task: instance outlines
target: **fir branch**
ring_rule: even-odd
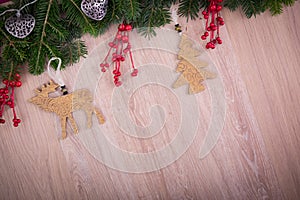
[[[63,10],[64,10],[67,16],[67,18],[83,30],[84,33],[89,33],[94,36],[96,36],[98,35],[98,31],[96,30],[95,26],[89,18],[83,13],[81,9],[78,5],[80,4],[80,1],[72,0],[63,0],[62,3]]]
[[[178,9],[179,16],[183,16],[191,19],[194,20],[197,18],[198,18],[198,13],[200,9],[200,1],[198,0],[197,1],[193,0],[182,0],[179,5],[179,11]]]
[[[45,15],[41,15],[40,16],[41,18],[37,20],[39,20],[43,21],[42,27],[42,31],[37,34],[39,34],[38,36],[39,40],[38,43],[38,47],[36,57],[34,57],[35,61],[30,63],[32,63],[34,64],[30,66],[30,71],[34,74],[39,74],[44,70],[41,70],[41,67],[43,67],[44,63],[40,61],[43,60],[44,60],[45,54],[42,53],[42,48],[44,44],[44,39],[46,35],[46,28],[50,10],[53,2],[53,0],[49,0],[47,8]],[[46,5],[44,4],[38,4],[41,5]],[[42,12],[40,13],[42,14]]]
[[[224,6],[228,8],[232,11],[236,10],[240,5],[240,0],[226,0],[224,4]]]

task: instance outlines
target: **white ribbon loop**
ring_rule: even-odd
[[[51,58],[48,62],[47,71],[47,72],[51,79],[55,82],[61,86],[65,86],[65,84],[62,78],[60,69],[61,67],[62,62],[60,58],[56,57]],[[56,72],[50,65],[52,61],[55,61],[53,60],[58,60],[59,62],[57,68]]]

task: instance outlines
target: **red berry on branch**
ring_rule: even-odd
[[[126,43],[127,43],[129,39],[128,36],[123,36],[122,39],[123,42]]]
[[[204,35],[202,35],[201,38],[202,40],[206,40],[206,36]]]
[[[1,82],[3,82],[3,84],[7,85],[9,82],[7,79],[5,79]]]
[[[222,44],[222,40],[220,40],[222,39],[218,40],[218,44]]]
[[[222,27],[225,23],[224,21],[220,21],[219,23]]]
[[[206,31],[204,34],[206,37],[209,36],[209,33]]]
[[[13,105],[12,104],[12,101],[8,101],[5,103],[9,106]]]
[[[112,47],[114,47],[115,44],[113,42],[109,42],[109,46]]]
[[[206,11],[202,11],[203,16],[204,15],[207,15],[207,12]]]
[[[20,74],[16,73],[15,75],[15,79],[18,80],[20,80],[21,77]]]
[[[124,31],[125,29],[125,25],[124,24],[120,24],[118,28],[119,31]]]
[[[13,125],[14,127],[18,127],[18,123],[14,123]]]
[[[131,31],[132,30],[132,26],[129,24],[128,23],[125,27],[126,32],[127,31]]]
[[[214,5],[212,5],[208,8],[212,11],[215,11],[216,10],[216,6]]]
[[[10,81],[9,84],[9,86],[14,87],[15,85],[15,81]]]
[[[16,87],[21,87],[22,86],[22,82],[21,81],[17,81],[15,84]]]
[[[222,6],[220,5],[219,4],[216,8],[217,11],[221,11],[222,10]]]
[[[122,39],[122,35],[121,34],[117,34],[116,39],[121,40]]]
[[[133,76],[133,77],[137,76],[138,72],[138,69],[134,69],[132,73],[131,72],[131,76]]]
[[[5,120],[4,119],[0,119],[0,124],[4,124],[5,122]]]
[[[204,19],[208,19],[209,17],[209,15],[207,13],[205,16],[204,14]]]

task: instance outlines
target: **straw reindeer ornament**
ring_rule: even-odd
[[[78,132],[78,128],[76,123],[72,115],[73,111],[82,110],[86,112],[87,118],[87,127],[91,129],[92,123],[92,115],[94,112],[97,117],[100,124],[103,124],[105,121],[105,119],[101,112],[93,105],[93,98],[92,94],[89,90],[85,89],[76,90],[72,93],[68,94],[65,88],[64,84],[58,84],[50,80],[48,84],[44,84],[40,89],[35,89],[36,96],[29,99],[29,103],[30,102],[38,106],[42,109],[49,112],[54,112],[60,117],[62,133],[62,139],[65,139],[67,135],[66,130],[67,119],[69,119],[73,130],[76,135]],[[58,82],[62,82],[59,76],[59,68],[62,61],[58,58],[53,58],[49,61],[48,68],[48,72],[50,76],[54,79],[58,80]],[[56,72],[56,74],[54,77],[50,72],[49,68],[50,62],[55,59],[59,59],[59,66]],[[55,97],[49,97],[49,94],[55,92],[60,86],[64,94],[63,96]]]

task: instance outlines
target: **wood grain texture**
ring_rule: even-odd
[[[298,46],[300,42],[300,1],[294,7],[285,9],[282,15],[274,17],[267,13],[252,19],[247,19],[239,12],[224,11],[223,15],[227,24],[222,30],[223,45],[210,52],[210,56],[214,59],[225,88],[227,111],[223,131],[216,146],[204,159],[199,160],[199,149],[205,138],[205,133],[198,134],[189,149],[175,162],[167,167],[154,172],[137,174],[127,173],[112,169],[101,163],[91,155],[77,137],[71,135],[65,140],[59,141],[59,121],[55,115],[43,111],[25,101],[34,95],[33,90],[48,79],[46,74],[36,77],[24,75],[22,88],[16,91],[17,110],[23,120],[18,129],[8,123],[0,127],[0,199],[300,199],[300,193],[300,147],[300,97],[299,93],[300,89],[300,50]],[[172,128],[163,133],[162,139],[146,141],[133,140],[121,134],[117,127],[106,136],[122,148],[134,152],[145,152],[155,149],[158,145],[167,144],[174,135]],[[135,56],[137,66],[154,59],[162,63],[176,66],[176,56],[161,52],[159,56],[153,50],[137,52]],[[209,93],[203,92],[197,98],[203,122],[199,126],[199,130],[206,130],[210,114]],[[183,29],[188,36],[198,41],[203,29],[202,21],[189,22],[186,26],[182,18]],[[130,112],[137,124],[149,124],[148,108],[138,106]],[[95,96],[105,116],[110,117],[108,95],[109,85]],[[108,33],[98,38],[84,37],[91,52],[101,42],[115,33],[115,27],[111,27]],[[64,79],[69,88],[74,85],[75,78],[82,62],[63,72]],[[149,102],[153,103],[157,101],[165,105],[172,104],[176,99],[163,88],[156,87],[157,94],[168,94],[170,99],[164,102],[162,98],[152,96]],[[137,91],[130,104],[137,105],[142,96],[147,95],[146,91]],[[12,119],[12,114],[5,112],[5,119]],[[180,108],[174,102],[174,112]],[[108,75],[102,78],[112,80]],[[172,125],[176,128],[176,119]],[[173,28],[173,24],[166,27]]]

